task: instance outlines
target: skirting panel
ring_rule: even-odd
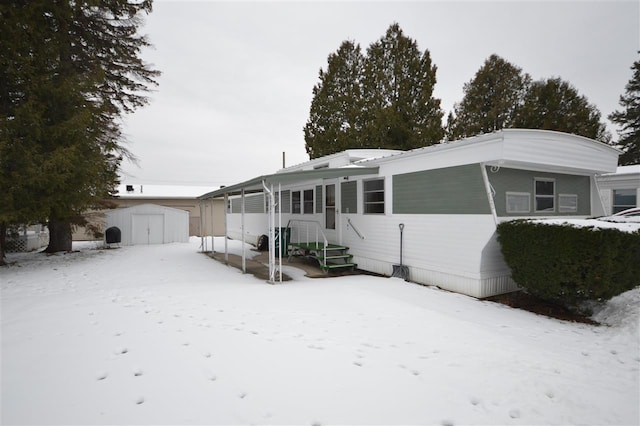
[[[508,272],[496,276],[483,278],[470,274],[466,276],[456,273],[441,271],[428,270],[409,266],[410,281],[420,284],[436,286],[445,290],[463,294],[478,298],[484,298],[518,290],[519,288],[511,278]],[[364,270],[382,275],[391,276],[393,272],[393,264],[378,261],[365,258],[354,257],[354,262],[358,263],[358,268]]]

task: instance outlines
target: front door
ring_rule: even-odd
[[[326,235],[330,242],[339,243],[340,241],[340,232],[339,197],[338,190],[339,186],[336,180],[326,181],[324,188],[324,223]]]
[[[336,184],[330,184],[325,186],[325,228],[329,230],[335,230],[336,218],[336,196],[335,192]]]

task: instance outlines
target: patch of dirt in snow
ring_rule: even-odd
[[[562,320],[590,324],[599,324],[599,320],[571,311],[564,307],[538,298],[522,291],[515,292],[499,295],[488,298],[486,300],[507,305],[511,307],[526,310],[538,314]]]

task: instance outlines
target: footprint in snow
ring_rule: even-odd
[[[211,358],[212,354],[211,353],[207,351],[208,352],[204,352],[203,355],[206,358]]]
[[[108,377],[108,373],[105,371],[101,371],[97,373],[96,374],[96,380],[100,381],[105,379]]]
[[[137,368],[132,371],[132,372],[135,377],[138,377],[143,375],[143,371],[141,369]]]
[[[453,421],[449,419],[446,419],[441,422],[441,426],[454,426],[454,422]]]
[[[115,348],[114,353],[117,355],[124,354],[128,353],[128,348],[125,347]]]
[[[521,415],[520,410],[516,409],[513,409],[509,411],[509,416],[512,418],[517,419],[515,418],[520,418]]]
[[[359,367],[362,367],[363,365],[364,364],[360,361],[354,361],[353,364]]]
[[[142,396],[137,396],[134,401],[136,405],[140,405],[144,403],[145,402],[145,398]]]
[[[470,399],[470,403],[474,406],[477,406],[481,402],[479,398],[475,397],[471,397]]]

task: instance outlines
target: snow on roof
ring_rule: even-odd
[[[636,221],[635,218],[629,218],[624,222],[614,222],[598,219],[573,219],[556,218],[552,219],[534,219],[530,222],[553,225],[568,225],[581,228],[584,227],[589,227],[595,230],[604,229],[616,229],[623,232],[633,233],[640,231],[640,221]]]
[[[203,194],[218,188],[211,186],[195,186],[173,185],[155,185],[133,184],[123,184],[118,186],[117,196],[121,198],[165,198],[196,198]]]
[[[622,166],[617,167],[617,170],[615,174],[640,174],[640,164],[636,165],[632,165]]]

